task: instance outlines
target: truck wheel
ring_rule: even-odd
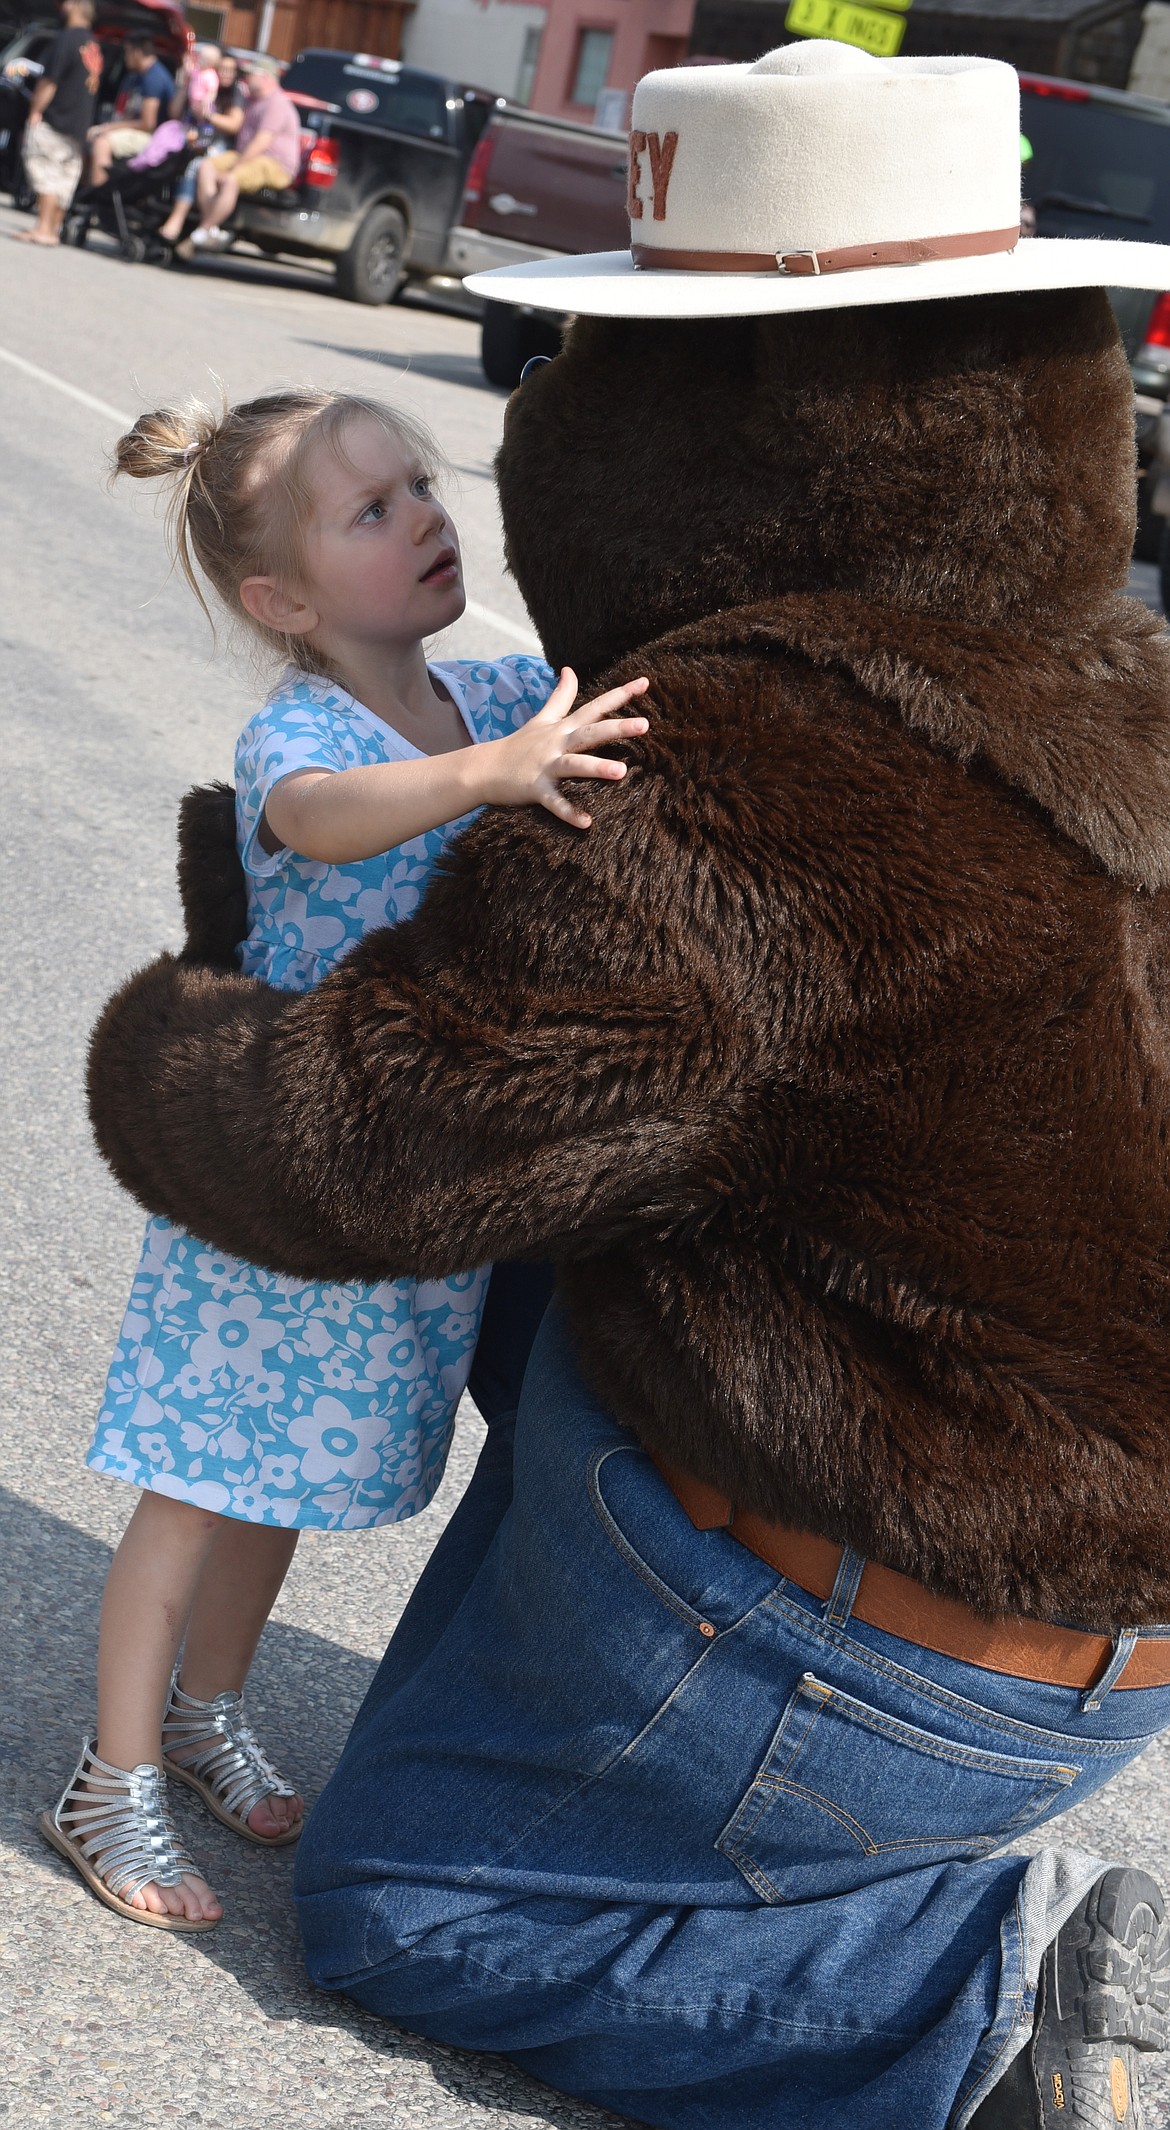
[[[512,390],[518,385],[524,364],[534,356],[555,356],[560,350],[560,327],[546,315],[537,314],[519,307],[489,301],[484,308],[481,338],[481,364],[490,383]]]
[[[379,206],[370,210],[362,222],[348,251],[338,259],[336,273],[338,293],[347,300],[370,305],[380,305],[394,300],[404,280],[407,233],[404,217],[392,206]]]

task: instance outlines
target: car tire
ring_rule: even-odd
[[[338,259],[336,271],[337,292],[347,300],[368,305],[381,305],[394,301],[404,281],[407,228],[403,215],[391,206],[377,206],[369,211],[362,222],[349,249]]]
[[[538,356],[555,356],[560,350],[560,328],[546,316],[511,305],[489,302],[484,307],[481,335],[481,362],[486,378],[493,384],[509,390],[515,389],[526,361]]]

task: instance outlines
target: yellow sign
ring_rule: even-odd
[[[906,24],[903,17],[874,8],[854,4],[854,0],[793,0],[785,18],[785,28],[792,34],[831,39],[858,47],[878,57],[896,56],[904,37]],[[892,0],[893,5],[909,5],[911,0]]]

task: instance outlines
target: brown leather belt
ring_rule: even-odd
[[[910,240],[894,240],[832,249],[761,253],[731,253],[673,249],[634,241],[631,246],[634,268],[719,273],[780,273],[815,276],[889,265],[899,266],[1012,251],[1021,237],[1018,223],[1007,229]]]
[[[911,1643],[985,1669],[1038,1682],[1084,1691],[1098,1681],[1113,1657],[1113,1640],[1108,1636],[1022,1618],[987,1621],[962,1602],[934,1594],[923,1585],[902,1574],[867,1561],[851,1609],[853,1617]],[[733,1511],[730,1501],[709,1484],[654,1455],[656,1467],[697,1530],[724,1529],[743,1546],[806,1593],[824,1601],[832,1595],[844,1550],[829,1540],[770,1521],[751,1512]],[[1170,1637],[1139,1638],[1114,1690],[1170,1685]]]

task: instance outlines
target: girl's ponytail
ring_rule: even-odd
[[[197,571],[190,524],[193,486],[205,487],[200,462],[212,449],[227,416],[217,418],[207,406],[195,401],[183,407],[166,407],[140,415],[131,429],[118,440],[114,450],[114,476],[171,483],[167,512],[168,533],[174,557],[208,617],[212,619]]]
[[[141,479],[157,479],[186,476],[195,456],[213,440],[217,424],[207,409],[197,404],[184,408],[162,408],[140,416],[130,431],[121,437],[115,447],[115,475]]]

